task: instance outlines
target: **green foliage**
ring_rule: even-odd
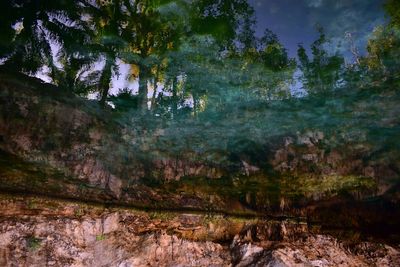
[[[115,111],[120,112],[125,112],[129,111],[133,109],[137,109],[138,107],[138,98],[137,96],[132,94],[129,90],[125,89],[123,90],[122,90],[115,96],[110,97],[110,99],[115,106]]]
[[[397,0],[387,0],[385,4],[385,9],[391,20],[391,24],[396,27],[400,27],[400,2]]]
[[[289,58],[286,50],[283,45],[279,41],[278,36],[266,28],[264,35],[261,39],[260,46],[261,44],[261,57],[262,61],[266,68],[276,72],[284,70],[287,68],[294,67],[294,60]]]
[[[386,27],[383,26],[376,29],[373,33],[373,37],[369,40],[367,50],[368,48],[368,56],[365,60],[365,63],[374,75],[378,74],[381,78],[387,79],[390,78],[394,78],[398,79],[400,71],[400,28],[386,26]]]
[[[343,63],[344,65],[344,58],[337,53],[330,55],[325,46],[327,42],[326,36],[322,28],[318,28],[319,38],[311,44],[312,59],[309,58],[304,47],[300,44],[298,49],[299,67],[303,74],[303,78],[302,81],[304,86],[308,93],[324,93],[330,90],[333,90],[338,87],[341,78]]]
[[[237,34],[236,30],[241,22],[247,23],[251,20],[250,18],[254,12],[246,0],[222,0],[218,1],[210,0],[194,0],[190,9],[191,27],[195,33],[201,34],[210,35],[216,40],[216,42],[224,48],[228,48],[232,46]]]
[[[106,236],[102,234],[98,235],[96,235],[96,241],[102,241],[106,239]]]
[[[23,71],[34,74],[44,65],[53,67],[53,57],[51,47],[52,44],[63,44],[66,49],[71,47],[77,43],[84,44],[84,32],[79,29],[79,9],[76,1],[53,1],[49,2],[35,0],[27,1],[2,1],[8,4],[3,3],[2,12],[6,12],[9,14],[1,14],[4,18],[5,22],[1,27],[1,31],[5,36],[4,41],[10,45],[1,45],[0,57],[5,58],[5,65],[10,69],[17,71]],[[69,25],[75,24],[74,27]]]
[[[41,244],[41,239],[37,238],[33,236],[29,236],[26,240],[27,244],[27,248],[32,251],[34,251],[40,248]]]
[[[12,4],[12,1],[1,1],[0,6],[0,59],[10,54],[13,50],[13,46],[12,42],[15,35],[16,30],[12,26],[18,18],[15,10]]]

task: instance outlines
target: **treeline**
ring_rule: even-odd
[[[354,58],[354,64],[346,64],[343,55],[327,50],[328,39],[320,27],[319,37],[310,47],[313,56],[307,55],[306,49],[300,45],[298,51],[298,60],[289,57],[285,48],[274,33],[267,29],[262,37],[256,37],[254,29],[256,22],[253,8],[244,0],[62,0],[58,1],[34,0],[10,0],[0,2],[0,54],[2,70],[21,72],[33,75],[45,71],[55,85],[68,89],[79,95],[97,94],[101,105],[112,102],[116,111],[122,112],[135,110],[141,113],[171,118],[182,115],[196,116],[203,111],[222,117],[225,113],[243,115],[244,103],[267,103],[275,100],[290,99],[293,95],[294,72],[301,69],[301,82],[304,94],[325,94],[344,87],[354,87],[361,88],[375,82],[390,81],[398,85],[400,58],[399,3],[395,0],[388,0],[385,7],[391,22],[376,29],[368,44],[366,56],[361,56],[354,47],[350,48]],[[113,79],[121,74],[121,63],[129,65],[130,74],[125,79],[138,82],[138,92],[133,92],[127,88],[122,88],[117,96],[109,96]]]

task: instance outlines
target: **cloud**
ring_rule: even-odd
[[[385,0],[377,0],[373,1],[365,0],[304,0],[307,6],[310,8],[309,21],[310,26],[318,24],[323,26],[327,34],[331,38],[333,46],[336,46],[341,43],[345,45],[341,47],[341,50],[346,50],[348,41],[345,40],[346,33],[351,32],[355,42],[362,51],[365,47],[366,41],[373,28],[383,23],[384,21],[384,13],[382,7]]]
[[[316,8],[322,6],[323,0],[306,0],[308,6],[311,7]]]

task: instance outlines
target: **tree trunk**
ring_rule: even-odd
[[[151,100],[151,109],[154,110],[155,108],[155,101],[157,94],[157,85],[159,77],[159,66],[157,66],[157,68],[155,76],[153,82],[153,92]]]
[[[142,66],[140,67],[139,80],[139,88],[138,97],[139,103],[138,108],[144,112],[147,112],[148,106],[147,108],[147,104],[148,96],[147,98],[148,92],[148,79],[150,75],[150,71],[146,66]]]
[[[106,59],[106,63],[101,76],[100,81],[100,93],[101,95],[100,104],[103,108],[104,107],[107,99],[110,87],[110,83],[112,75],[112,69],[113,63],[110,59]]]
[[[192,94],[193,98],[193,111],[194,117],[197,117],[198,101],[197,95],[196,94]]]
[[[174,77],[172,83],[172,113],[174,118],[177,114],[178,105],[177,88],[177,79],[178,78]]]

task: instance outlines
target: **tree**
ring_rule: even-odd
[[[19,18],[17,10],[12,1],[1,1],[0,4],[0,59],[6,59],[12,53],[13,49],[13,39],[16,33],[15,24]]]
[[[390,16],[391,22],[390,20],[391,25],[396,27],[400,27],[400,2],[397,0],[387,0],[384,7],[385,7],[386,13]]]
[[[237,31],[241,23],[249,23],[254,13],[254,11],[246,0],[195,0],[190,10],[190,23],[192,31],[198,34],[208,34],[212,36],[221,47],[223,49],[229,49],[235,46],[234,42],[238,36]]]
[[[374,30],[372,37],[368,42],[367,48],[368,54],[364,60],[364,64],[368,67],[370,74],[376,76],[375,79],[376,80],[399,78],[400,68],[400,29],[395,27],[385,26],[380,26]]]
[[[101,71],[97,70],[93,71],[99,55],[94,55],[89,51],[81,52],[79,53],[75,52],[68,54],[61,50],[58,54],[58,61],[61,66],[59,67],[53,66],[50,75],[53,83],[62,88],[66,88],[81,96],[85,96],[89,93],[93,93],[98,91],[98,82],[100,79]]]
[[[160,1],[140,0],[136,1],[122,0],[116,0],[112,1],[104,1],[97,5],[92,5],[88,4],[87,12],[87,16],[90,17],[89,24],[94,24],[94,30],[92,40],[92,48],[100,57],[104,64],[99,81],[99,91],[101,96],[100,103],[104,105],[109,93],[111,79],[113,74],[118,74],[118,70],[117,59],[135,66],[138,70],[134,78],[139,78],[139,106],[143,109],[147,109],[147,91],[148,82],[152,74],[152,70],[158,61],[157,56],[163,53],[168,49],[173,47],[172,42],[176,40],[180,28],[173,25],[167,20],[171,17],[163,17],[160,13],[159,7],[173,1]]]
[[[336,88],[341,77],[341,73],[344,62],[343,57],[337,53],[332,55],[326,50],[325,46],[327,43],[327,39],[321,27],[317,28],[319,34],[319,38],[311,44],[311,51],[313,56],[311,61],[308,56],[304,47],[300,44],[298,49],[299,67],[302,72],[303,77],[302,81],[304,86],[309,93],[323,93]]]
[[[280,42],[276,34],[270,30],[266,29],[263,36],[260,41],[261,56],[263,63],[267,69],[274,71],[281,71],[293,65],[293,60],[289,59],[287,51],[284,47]]]
[[[362,59],[362,67],[367,70],[367,77],[375,83],[379,83],[388,81],[390,82],[397,81],[399,77],[400,69],[400,5],[399,1],[388,0],[385,5],[385,9],[390,18],[389,23],[376,27],[373,32],[370,39],[368,40],[367,49],[368,53],[367,56]]]
[[[190,5],[185,4],[185,1],[179,1],[181,8],[182,6],[184,16],[189,16],[188,20],[181,20],[174,23],[176,25],[180,25],[179,35],[172,42],[174,49],[169,49],[167,53],[157,54],[161,57],[156,69],[165,73],[159,76],[164,77],[164,90],[166,94],[161,93],[158,103],[169,104],[172,111],[173,116],[177,115],[178,109],[182,109],[185,105],[186,100],[190,97],[193,104],[193,109],[195,113],[200,106],[201,99],[206,93],[212,91],[212,69],[222,54],[228,50],[232,51],[235,47],[233,46],[234,40],[239,40],[242,32],[246,25],[249,32],[254,24],[253,17],[253,12],[249,5],[244,1],[211,1],[198,0],[192,1]],[[182,44],[179,47],[175,44]],[[240,31],[237,27],[241,27]],[[167,94],[171,94],[170,98]],[[153,100],[155,96],[153,93]]]
[[[236,72],[241,74],[242,80],[244,83],[240,86],[247,87],[249,92],[262,99],[279,99],[286,98],[290,96],[289,88],[295,67],[295,60],[289,58],[286,50],[274,33],[266,28],[262,37],[258,38],[254,35],[254,31],[246,30],[243,40],[247,43],[243,47],[245,48],[232,56],[241,64],[241,69]],[[236,67],[229,66],[233,69]]]
[[[390,19],[388,23],[376,27],[372,33],[367,45],[367,55],[358,57],[357,64],[347,66],[344,78],[347,84],[351,84],[355,87],[361,88],[373,84],[377,85],[387,81],[392,82],[398,80],[400,71],[400,6],[400,2],[395,0],[388,0],[385,4],[385,10]],[[397,86],[391,86],[391,88],[395,88]]]
[[[4,23],[1,27],[1,37],[4,37],[0,43],[0,56],[4,61],[4,67],[10,70],[27,72],[34,74],[44,65],[54,66],[51,44],[61,44],[67,47],[71,47],[77,43],[83,44],[85,35],[84,31],[80,27],[80,17],[78,1],[51,1],[29,0],[26,1],[14,0],[2,1],[1,12],[1,16]]]

